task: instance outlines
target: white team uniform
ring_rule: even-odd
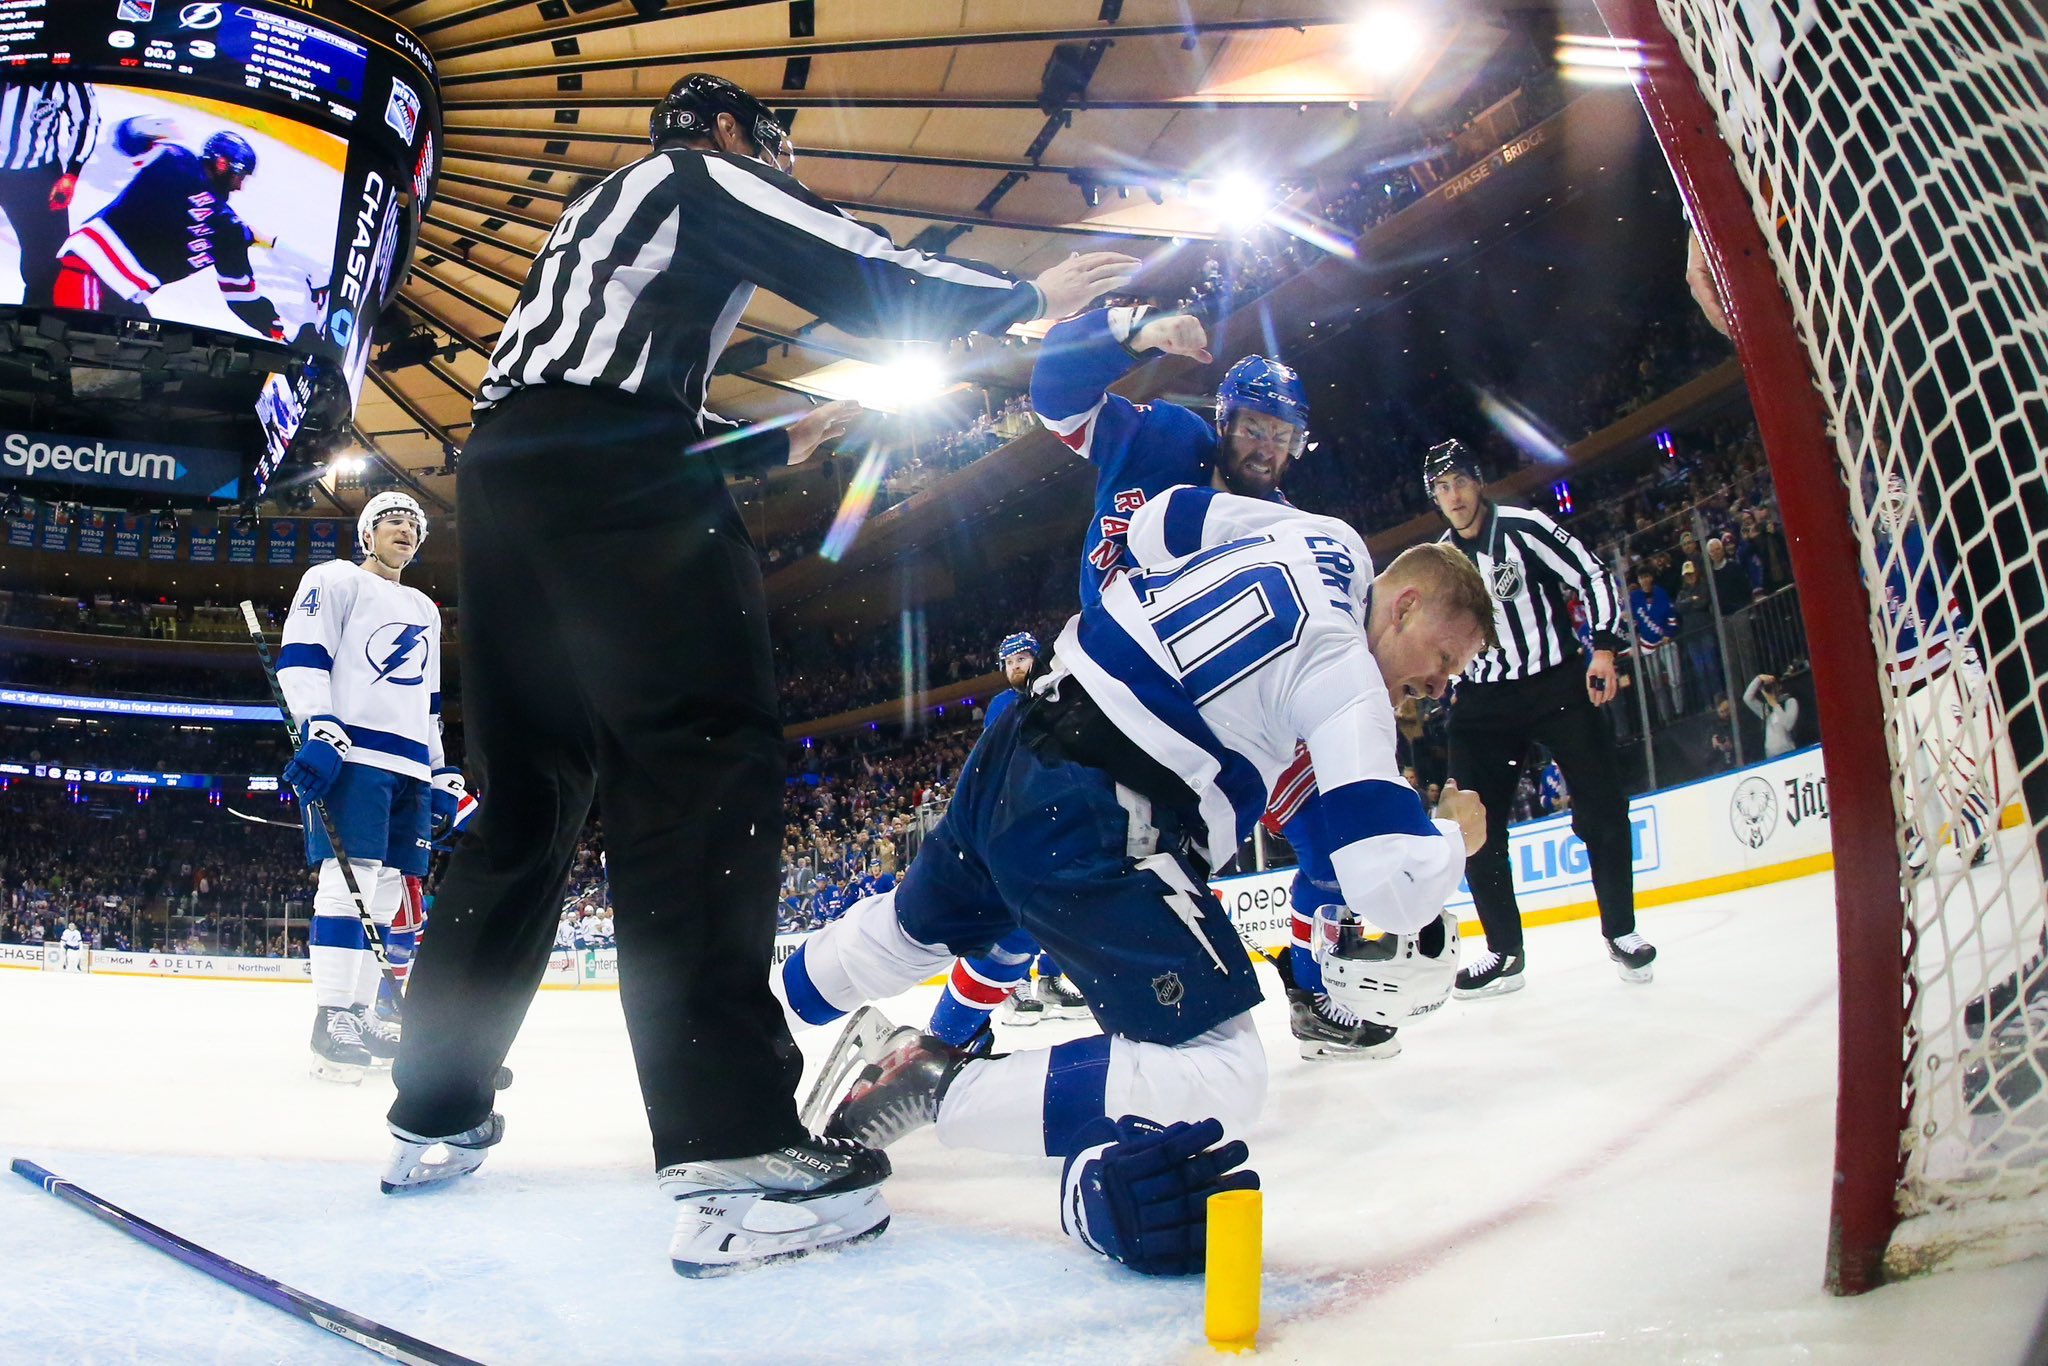
[[[67,926],[61,937],[63,957],[63,966],[65,970],[84,971],[84,944],[82,936],[75,926]]]
[[[295,721],[303,725],[326,717],[339,723],[349,736],[342,779],[326,803],[395,965],[411,938],[388,933],[404,896],[403,875],[427,872],[427,785],[455,772],[446,766],[441,725],[441,624],[435,605],[423,594],[342,559],[310,568],[301,579],[286,621],[277,664],[278,681]],[[381,974],[339,869],[309,809],[309,854],[322,853],[309,948],[318,1006],[365,1006],[374,997]],[[398,782],[348,781],[351,768],[394,775]]]

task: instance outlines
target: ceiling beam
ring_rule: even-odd
[[[1105,168],[1094,170],[1073,166],[998,159],[821,147],[799,144],[799,158],[877,162],[946,168],[1059,175],[1083,174],[1099,179],[1129,173]],[[522,127],[498,125],[449,124],[443,129],[448,138],[465,137],[566,141],[646,148],[647,140],[644,136],[581,130],[551,126]],[[550,163],[524,160],[519,164],[546,165]],[[455,148],[445,147],[446,154],[455,155]]]
[[[693,2],[675,6],[652,18],[635,15],[570,23],[560,23],[541,31],[549,39],[631,27],[638,24],[780,3],[784,0],[693,0]],[[528,8],[533,0],[487,0],[484,3],[445,17],[416,25],[415,31],[422,34],[438,32],[485,18]],[[507,40],[486,40],[466,45],[453,45],[437,50],[437,56],[442,59],[488,50],[508,42],[521,44],[533,41],[532,35]],[[405,0],[405,3],[417,3],[421,0]]]
[[[373,367],[369,372],[370,377],[384,394],[423,430],[445,444],[459,447],[462,443],[455,439],[448,428],[442,426],[429,416],[411,399],[401,391],[384,375]],[[461,426],[470,426],[467,422],[454,425]]]
[[[782,42],[767,46],[705,50],[681,50],[671,55],[644,53],[623,57],[580,61],[556,59],[535,66],[509,66],[483,71],[442,74],[442,89],[514,80],[557,78],[561,76],[742,61],[972,47],[1001,44],[1033,44],[1168,37],[1177,39],[1194,36],[1289,29],[1299,31],[1347,21],[1335,15],[1306,15],[1292,18],[1229,19],[1142,25],[1094,25],[1076,28],[1001,30],[859,39]],[[548,42],[553,35],[545,32],[526,35],[519,46]]]
[[[462,195],[445,192],[436,196],[435,204],[473,213],[486,218],[496,218],[545,233],[553,231],[554,220],[541,218],[503,207],[489,205]]]
[[[762,92],[760,98],[772,107],[802,109],[963,110],[1011,110],[1044,113],[1036,95],[1003,96],[814,94],[789,92]],[[1083,98],[1062,106],[1072,112],[1180,111],[1213,112],[1240,109],[1296,111],[1304,107],[1349,106],[1384,102],[1350,97],[1316,95],[1205,99],[1198,96],[1137,98]],[[449,101],[443,107],[443,114],[544,111],[567,108],[652,110],[654,101],[645,95],[588,95],[565,91],[551,96]]]
[[[450,182],[513,196],[524,196],[534,199],[544,199],[557,204],[565,204],[568,197],[565,193],[532,182],[524,183],[499,181],[473,174],[457,172],[444,167],[438,177],[438,183],[444,185]]]
[[[488,358],[492,348],[490,343],[472,336],[462,329],[449,322],[408,295],[401,293],[398,302],[425,324],[446,333],[454,340],[475,352]]]

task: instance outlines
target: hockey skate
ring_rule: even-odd
[[[364,1045],[360,1018],[347,1007],[321,1007],[317,1010],[311,1038],[312,1061],[309,1073],[317,1079],[342,1084],[360,1084],[373,1061],[372,1053]]]
[[[1523,974],[1524,956],[1518,952],[1502,954],[1487,950],[1458,972],[1452,995],[1462,999],[1475,999],[1505,994],[1522,989],[1526,984]]]
[[[435,1185],[472,1172],[482,1164],[490,1148],[503,1140],[505,1119],[494,1111],[481,1124],[457,1134],[438,1138],[411,1133],[394,1125],[387,1126],[398,1142],[379,1186],[386,1195]],[[436,1148],[443,1149],[442,1157],[431,1156]]]
[[[906,1025],[890,1034],[881,1057],[863,1068],[823,1131],[830,1138],[850,1139],[883,1149],[910,1133],[935,1122],[945,1090],[965,1063],[986,1053],[985,1035],[979,1035],[966,1047],[955,1047]]]
[[[389,1067],[397,1055],[401,1036],[398,1021],[383,1016],[373,1007],[365,1006],[356,1008],[357,1017],[363,1046],[371,1056],[373,1067]]]
[[[1042,1008],[1042,1019],[1072,1019],[1093,1020],[1092,1011],[1084,997],[1070,986],[1061,973],[1039,976],[1034,983],[1033,995]]]
[[[663,1168],[656,1177],[659,1188],[682,1205],[670,1246],[671,1265],[680,1274],[694,1278],[714,1276],[879,1236],[887,1227],[890,1214],[879,1185],[892,1173],[886,1154],[843,1139],[812,1139],[752,1157],[691,1162]]]
[[[1341,1017],[1346,1014],[1325,995],[1293,990],[1288,997],[1291,1030],[1297,1041],[1299,1056],[1306,1060],[1381,1060],[1396,1057],[1402,1049],[1397,1030],[1360,1018],[1346,1025]]]
[[[1656,950],[1638,933],[1632,932],[1607,941],[1610,958],[1616,963],[1622,981],[1637,984],[1653,981]]]
[[[808,1132],[819,1133],[857,1070],[880,1059],[887,1050],[887,1043],[896,1028],[877,1007],[863,1006],[848,1017],[841,1034],[823,1063],[799,1112],[799,1121]]]
[[[1026,1027],[1035,1025],[1047,1016],[1044,1005],[1038,998],[1029,980],[1018,984],[1005,999],[1001,1009],[1001,1023],[1015,1027]]]
[[[2044,931],[2039,948],[2019,969],[1992,985],[1992,989],[1966,1002],[1962,1018],[1966,1034],[1973,1040],[1983,1037],[1988,1027],[1993,1033],[2002,1030],[2011,1018],[2015,1005],[2024,1000],[2026,1009],[2032,1009],[2048,995],[2048,974],[2044,974],[2044,967],[2048,967],[2048,931]]]

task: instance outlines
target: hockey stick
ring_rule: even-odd
[[[393,1010],[403,1019],[402,991],[391,966],[382,934],[370,911],[367,898],[358,885],[351,863],[325,801],[321,800],[310,803],[320,820],[374,957],[384,978],[391,985]],[[274,700],[282,716],[293,754],[298,755],[301,745],[298,729],[279,683],[267,642],[263,636],[251,601],[244,600],[239,606],[262,665]]]
[[[259,1299],[305,1322],[349,1340],[387,1358],[420,1366],[482,1366],[474,1359],[449,1351],[283,1284],[168,1231],[75,1185],[27,1159],[15,1158],[10,1170],[51,1194],[235,1290]]]
[[[299,822],[275,820],[241,812],[232,808],[225,808],[229,815],[247,822],[302,831],[302,826]]]

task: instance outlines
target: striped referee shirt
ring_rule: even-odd
[[[1576,588],[1586,608],[1595,649],[1619,651],[1627,647],[1620,633],[1621,607],[1615,587],[1602,563],[1578,540],[1541,512],[1489,504],[1478,535],[1468,539],[1448,530],[1440,540],[1455,546],[1477,567],[1494,597],[1498,648],[1479,653],[1462,677],[1473,683],[1492,683],[1526,678],[1576,658],[1581,651],[1563,597],[1563,588]]]
[[[55,164],[66,174],[77,174],[96,146],[100,123],[94,93],[89,85],[81,81],[59,80],[0,88],[0,170],[36,169]]]
[[[538,257],[494,351],[476,403],[479,414],[527,387],[571,384],[635,394],[694,415],[703,427],[725,426],[703,408],[712,370],[758,285],[855,334],[939,340],[977,330],[995,333],[1038,315],[1044,302],[1037,289],[990,268],[895,247],[886,236],[849,218],[790,177],[759,162],[715,151],[671,147],[621,169],[567,208]]]

